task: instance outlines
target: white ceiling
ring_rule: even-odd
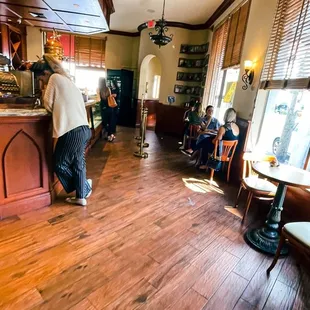
[[[112,30],[131,32],[136,32],[139,25],[149,20],[153,19],[157,20],[161,17],[162,13],[163,0],[113,0],[115,9],[115,13],[111,15],[110,28]],[[191,24],[198,24],[205,23],[208,19],[215,11],[224,0],[166,0],[165,19],[170,21],[181,22]],[[152,13],[148,12],[148,10],[153,10],[156,12]]]

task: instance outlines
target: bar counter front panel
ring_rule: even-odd
[[[52,141],[50,129],[51,125],[51,117],[46,115],[28,116],[0,116],[0,130],[1,134],[0,145],[0,156],[1,160],[0,179],[0,219],[19,214],[51,204],[51,197],[49,185],[50,158],[52,151]]]
[[[4,105],[0,105],[0,158],[1,162],[0,173],[0,219],[6,218],[10,216],[17,215],[33,210],[50,205],[62,188],[58,180],[52,171],[52,153],[57,140],[52,138],[52,117],[43,109],[8,109],[7,107],[3,110]],[[96,141],[100,137],[101,129],[101,125],[95,120],[93,111],[94,107],[94,103],[88,103],[86,106],[93,135],[88,150]]]

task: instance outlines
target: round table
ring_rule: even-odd
[[[310,188],[310,172],[287,165],[281,165],[277,167],[270,167],[270,164],[265,162],[262,162],[253,164],[253,170],[260,175],[278,183],[278,185],[274,200],[269,211],[264,227],[256,229],[249,229],[245,234],[246,240],[257,249],[269,254],[275,254],[278,244],[280,236],[279,231],[279,223],[281,219],[281,213],[283,209],[283,205],[287,189],[287,186],[302,187]],[[287,247],[283,247],[280,255],[286,255],[288,251]]]

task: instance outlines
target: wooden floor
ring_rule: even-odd
[[[310,309],[310,280],[306,272],[297,268],[292,258],[281,259],[268,279],[265,273],[272,259],[253,250],[242,240],[245,228],[241,228],[239,212],[231,209],[237,189],[219,181],[219,187],[210,187],[207,181],[207,174],[197,173],[186,157],[178,151],[177,139],[157,136],[152,132],[148,132],[149,158],[143,161],[131,155],[136,148],[133,139],[134,129],[121,129],[114,144],[98,143],[91,151],[88,158],[88,173],[94,182],[94,190],[87,208],[69,206],[60,201],[52,206],[0,222],[0,309],[58,309],[92,310],[97,309],[194,309],[236,310],[255,309]],[[255,218],[254,207],[248,220]]]

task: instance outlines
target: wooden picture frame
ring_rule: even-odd
[[[193,59],[179,58],[178,67],[189,68],[203,68],[205,59]]]
[[[201,87],[199,86],[194,86],[180,85],[176,84],[174,87],[174,93],[179,94],[183,94],[193,96],[200,96],[201,94]]]
[[[204,54],[208,52],[209,47],[209,43],[205,43],[205,44],[198,45],[194,45],[182,44],[180,48],[180,53],[185,54]]]
[[[192,72],[194,73],[188,72],[177,72],[177,75],[176,80],[179,81],[199,82],[202,82],[203,77],[203,73],[199,72]]]

